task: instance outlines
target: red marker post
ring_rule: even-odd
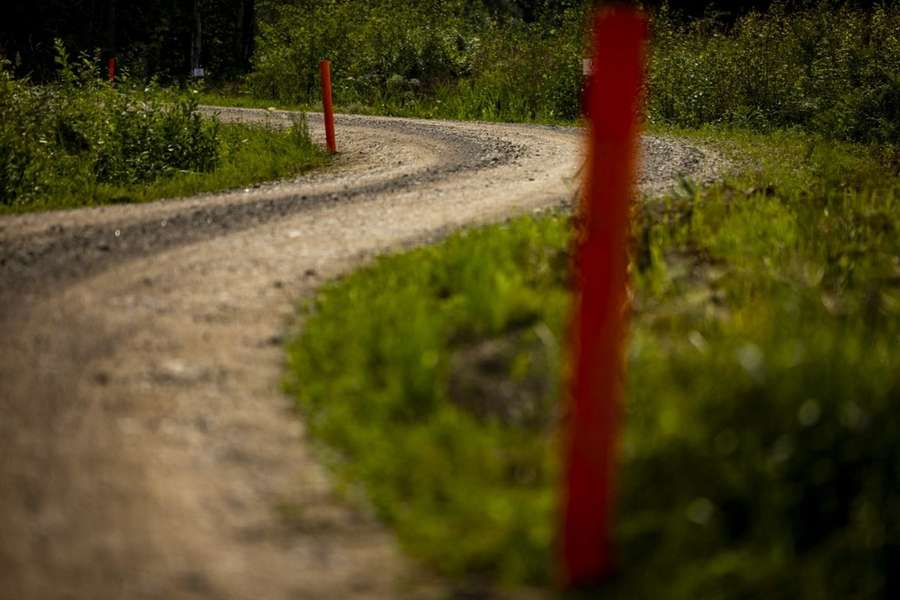
[[[593,32],[594,53],[585,109],[588,116],[590,136],[582,210],[584,229],[578,243],[576,265],[578,287],[573,326],[573,360],[566,453],[561,544],[563,577],[567,587],[584,587],[602,582],[613,570],[611,535],[617,429],[622,393],[624,339],[627,325],[627,248],[630,209],[636,173],[642,84],[644,75],[647,22],[641,11],[617,6],[600,11],[595,18]]]
[[[108,80],[110,82],[114,82],[116,77],[117,58],[113,57],[110,57],[107,62]]]
[[[330,65],[330,60],[321,60],[320,67],[323,107],[326,135],[326,142],[329,153],[336,153],[336,145],[334,123],[334,119]]]

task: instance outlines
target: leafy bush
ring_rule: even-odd
[[[574,120],[580,115],[581,87],[580,59],[585,53],[585,2],[564,8],[546,9],[535,22],[490,18],[486,13],[465,9],[462,3],[366,3],[350,0],[332,0],[328,2],[283,6],[261,27],[254,72],[247,81],[254,95],[290,103],[314,103],[319,100],[317,61],[326,57],[333,59],[336,102],[348,106],[364,105],[391,114],[491,120],[538,121]],[[824,0],[813,8],[798,8],[775,2],[767,12],[752,11],[734,19],[683,19],[664,5],[652,13],[653,35],[648,81],[648,111],[651,121],[689,127],[718,122],[765,129],[798,126],[839,139],[900,144],[900,9],[895,3],[857,9],[855,3]]]
[[[257,96],[292,103],[315,103],[319,97],[318,63],[323,57],[333,60],[335,102],[345,105],[364,104],[392,114],[421,114],[444,117],[519,120],[576,119],[579,109],[582,10],[572,9],[537,23],[526,24],[517,19],[498,21],[490,18],[487,11],[463,2],[415,3],[398,1],[367,3],[349,0],[278,6],[273,19],[261,23],[253,72],[247,79],[248,89]]]
[[[481,33],[483,40],[473,54],[471,76],[454,84],[445,86],[437,96],[442,105],[435,107],[436,114],[447,117],[465,119],[531,121],[549,121],[574,120],[580,116],[581,105],[583,38],[583,13],[579,10],[567,10],[558,19],[527,24],[514,21],[510,23],[493,25]]]
[[[180,171],[147,184],[125,184],[101,183],[91,190],[75,190],[68,196],[43,199],[41,204],[33,204],[30,208],[82,206],[86,204],[101,204],[109,202],[139,202],[165,198],[189,196],[194,194],[244,186],[291,176],[327,163],[327,157],[323,149],[314,144],[310,138],[305,119],[301,119],[287,129],[266,126],[228,123],[221,124],[218,131],[218,159],[216,169],[210,172]]]
[[[63,47],[58,44],[59,81],[56,85],[34,86],[15,80],[4,69],[0,73],[0,205],[27,205],[48,196],[78,193],[104,183],[121,185],[148,182],[180,172],[207,172],[215,168],[218,160],[218,123],[201,118],[191,97],[167,95],[151,86],[143,90],[117,88],[97,79],[95,62],[85,56],[76,64],[70,64]]]
[[[776,3],[767,13],[750,12],[729,26],[710,20],[695,20],[685,24],[674,18],[665,7],[653,16],[654,41],[649,76],[649,113],[651,120],[691,127],[714,122],[768,128],[798,125],[834,138],[873,142],[900,144],[900,7],[880,5],[868,10],[855,8],[851,4],[823,1],[816,8],[794,11]]]
[[[343,102],[374,102],[389,91],[395,94],[414,89],[416,80],[432,82],[465,75],[469,68],[467,50],[474,42],[465,23],[461,2],[437,3],[428,9],[418,4],[397,0],[375,3],[365,3],[346,0],[329,0],[325,2],[310,2],[282,5],[275,8],[275,18],[270,22],[262,22],[254,61],[255,71],[248,79],[249,88],[256,94],[293,103],[310,101],[319,98],[318,63],[323,58],[332,59],[336,98]]]

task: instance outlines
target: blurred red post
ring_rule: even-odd
[[[332,97],[332,90],[330,66],[331,64],[329,60],[321,60],[320,67],[322,90],[322,95],[327,147],[330,153],[336,153],[336,145],[334,123],[334,117]]]
[[[627,326],[627,250],[630,210],[636,174],[647,23],[641,11],[621,6],[602,10],[595,15],[593,34],[594,55],[585,110],[588,117],[589,141],[581,212],[583,225],[576,252],[576,301],[573,325],[573,362],[565,453],[563,516],[561,541],[563,580],[568,587],[584,587],[602,582],[613,570],[611,538],[617,429],[622,396],[624,340]]]
[[[108,80],[110,82],[114,82],[116,77],[116,73],[117,61],[115,57],[110,57],[107,62]]]

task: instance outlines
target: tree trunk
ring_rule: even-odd
[[[239,50],[238,63],[241,69],[245,71],[249,70],[250,66],[250,60],[254,49],[255,29],[255,0],[241,0],[240,17],[240,35],[239,40],[240,46]]]
[[[116,0],[108,0],[107,6],[106,25],[106,46],[107,58],[115,57],[116,53]]]
[[[204,74],[201,68],[202,36],[202,22],[200,6],[200,0],[194,0],[193,4],[194,20],[194,26],[192,31],[190,64],[191,70],[191,76],[196,77],[202,77]]]
[[[96,0],[91,0],[90,4],[88,21],[88,27],[87,25],[88,33],[87,38],[90,43],[96,45],[96,33],[95,29],[96,15]]]

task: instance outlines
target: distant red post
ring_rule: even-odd
[[[331,154],[336,152],[336,145],[334,123],[334,116],[332,98],[332,91],[330,67],[330,60],[321,60],[320,67],[322,90],[323,107],[326,135],[326,141],[328,150]]]
[[[107,62],[108,78],[108,82],[114,82],[116,77],[117,61],[115,57],[110,57]]]
[[[639,124],[647,26],[643,13],[633,9],[617,7],[601,10],[595,17],[593,32],[593,58],[586,105],[590,135],[582,209],[584,227],[576,251],[577,291],[573,328],[573,374],[570,386],[561,544],[564,584],[577,588],[602,582],[613,570],[611,534],[617,430],[622,393],[624,339],[627,325],[627,249],[630,209],[637,165]]]

